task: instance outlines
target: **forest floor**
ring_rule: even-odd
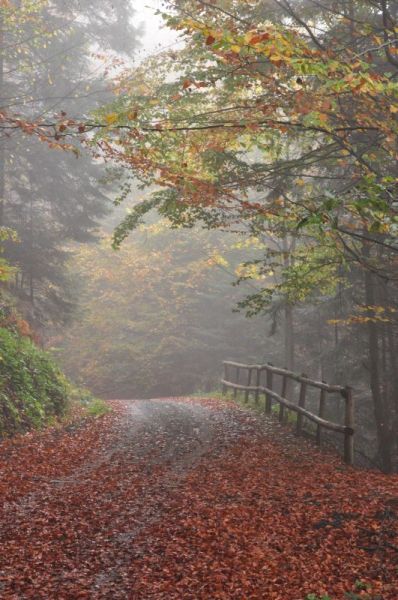
[[[214,400],[177,398],[157,400],[112,401],[113,413],[72,425],[18,437],[0,443],[0,495],[2,502],[0,517],[0,598],[8,600],[37,599],[55,600],[97,599],[278,600],[359,599],[398,600],[398,477],[356,470],[345,466],[338,457],[320,451],[271,419],[243,410],[231,403]]]

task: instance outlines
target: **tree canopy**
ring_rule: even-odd
[[[205,227],[263,236],[266,248],[252,263],[261,274],[276,269],[280,274],[277,286],[266,285],[244,302],[250,315],[268,310],[272,302],[285,302],[287,323],[293,324],[289,311],[305,302],[316,303],[326,296],[346,296],[346,308],[333,322],[366,326],[368,334],[369,377],[380,444],[385,468],[390,469],[398,419],[389,420],[388,415],[397,414],[395,364],[397,231],[397,159],[396,146],[398,99],[397,74],[398,24],[396,3],[387,1],[335,2],[328,6],[312,1],[255,1],[243,2],[168,2],[163,15],[168,25],[181,33],[181,47],[149,59],[137,69],[118,76],[115,102],[100,109],[86,125],[94,131],[90,138],[97,159],[104,159],[115,165],[123,181],[119,201],[129,198],[129,177],[137,177],[143,187],[155,186],[145,199],[137,203],[114,232],[115,248],[155,209],[175,227],[190,227],[199,222]]]

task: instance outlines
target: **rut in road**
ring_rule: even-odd
[[[99,419],[2,443],[0,466],[0,494],[4,500],[1,516],[0,598],[15,600],[35,598],[73,600],[77,598],[145,600],[152,598],[162,600],[253,599],[304,600],[308,594],[329,594],[332,600],[345,600],[358,581],[366,582],[375,598],[396,599],[396,569],[393,550],[397,543],[398,478],[371,473],[364,474],[342,464],[338,457],[322,453],[309,443],[298,439],[272,419],[241,410],[230,402],[179,398],[112,402],[113,413]]]

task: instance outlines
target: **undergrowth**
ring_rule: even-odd
[[[230,399],[223,395],[221,391],[219,390],[212,391],[208,392],[203,392],[199,390],[199,391],[196,392],[192,394],[190,394],[190,397],[199,398],[204,398],[213,399],[211,398],[220,399]]]
[[[99,417],[108,413],[112,409],[103,401],[95,398],[86,390],[74,387],[65,377],[49,354],[37,346],[31,338],[29,329],[26,335],[13,322],[0,327],[0,438],[8,437],[34,429],[39,429],[45,426],[53,426],[63,421],[84,417]]]
[[[73,386],[69,383],[69,399],[72,406],[78,407],[81,411],[82,416],[99,417],[111,412],[111,407],[104,401],[95,397],[90,391],[84,388]]]
[[[26,431],[32,428],[39,428],[66,414],[68,407],[68,383],[64,376],[46,352],[38,348],[29,338],[7,328],[0,327],[0,436],[7,436]]]

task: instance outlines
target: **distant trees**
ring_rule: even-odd
[[[67,317],[72,307],[69,278],[65,267],[70,242],[85,242],[92,239],[99,219],[107,213],[109,201],[99,180],[104,171],[83,152],[77,162],[75,153],[56,150],[64,143],[55,130],[44,130],[40,121],[48,119],[60,123],[69,118],[87,116],[90,109],[111,96],[105,72],[118,60],[119,53],[130,52],[134,49],[138,33],[132,22],[134,8],[129,2],[105,0],[93,1],[34,0],[29,2],[4,2],[0,8],[1,30],[0,99],[0,225],[16,230],[19,241],[5,243],[5,258],[17,268],[12,291],[24,301],[25,307],[37,324],[48,321],[61,321]],[[50,144],[43,144],[40,139],[47,140]]]
[[[142,229],[115,254],[110,248],[109,239],[104,239],[101,246],[82,247],[74,265],[81,278],[81,312],[75,324],[51,343],[58,349],[57,355],[68,374],[97,393],[107,397],[134,397],[184,394],[214,389],[219,383],[222,362],[226,357],[256,360],[264,354],[267,326],[262,319],[250,321],[232,312],[236,302],[245,293],[230,287],[235,277],[235,270],[248,249],[236,247],[235,236],[224,236],[218,232],[186,231],[171,231],[161,222]]]

